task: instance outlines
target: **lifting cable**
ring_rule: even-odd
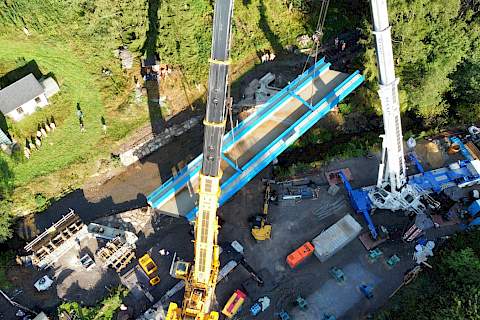
[[[329,0],[322,0],[322,2],[319,14],[315,33],[312,37],[315,44],[315,63],[316,63],[319,47],[320,47],[323,36],[323,28],[325,23],[327,12],[328,12]],[[302,73],[307,69],[308,63],[311,56],[310,53],[307,57]]]
[[[314,61],[316,65],[318,57],[318,52],[320,47],[323,36],[323,29],[325,22],[330,0],[322,0],[322,2],[314,35],[312,37],[315,44],[315,50]],[[225,112],[225,119],[228,112],[228,119],[230,123],[230,127],[232,132],[232,139],[234,143],[235,141],[233,117],[232,115],[233,111],[233,102],[230,95],[231,87],[231,82],[232,81],[228,81],[227,94],[227,98]],[[308,54],[306,59],[302,73],[304,73],[308,66],[309,60],[312,55]],[[310,100],[310,105],[312,104],[313,96],[313,85],[312,88],[312,94]],[[229,80],[230,80],[232,71],[230,71],[228,76]],[[238,167],[238,162],[236,158],[235,162]],[[231,47],[232,38],[230,40],[230,45]]]
[[[322,0],[322,2],[319,14],[315,33],[312,37],[315,45],[314,65],[316,65],[318,57],[319,48],[320,48],[323,37],[323,29],[325,22],[329,4],[329,0]],[[309,60],[312,54],[308,54],[302,73],[307,69]],[[311,107],[313,101],[314,93],[313,95],[314,86],[311,87],[310,105]]]
[[[231,96],[231,81],[233,70],[232,65],[230,65],[229,68],[228,76],[227,81],[227,92],[225,104],[225,110],[224,119],[227,120],[227,113],[228,115],[228,119],[230,123],[231,132],[232,138],[232,144],[236,143],[235,142],[235,138],[233,117],[232,112],[233,114],[233,99]],[[230,36],[229,46],[228,50],[230,51],[232,46],[233,36]],[[238,169],[238,161],[236,157],[235,161],[234,159],[235,163]],[[223,154],[221,150],[220,149],[221,155]]]

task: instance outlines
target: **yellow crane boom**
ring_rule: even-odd
[[[194,249],[195,255],[193,267],[184,262],[176,264],[175,273],[178,278],[185,280],[185,293],[182,308],[175,303],[171,303],[166,316],[166,320],[184,320],[188,319],[203,320],[218,320],[218,312],[210,311],[214,295],[220,263],[219,258],[219,248],[217,244],[218,228],[217,212],[220,190],[221,168],[220,170],[222,142],[225,126],[229,64],[231,28],[231,22],[233,11],[233,0],[215,0],[212,42],[206,115],[204,121],[204,143],[202,169],[199,180],[199,193],[198,211],[195,223],[195,234]]]

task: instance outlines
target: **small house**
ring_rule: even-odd
[[[58,85],[54,79],[50,77],[39,81],[35,78],[33,74],[28,74],[28,75],[0,90],[0,110],[5,116],[10,118],[15,121],[19,121],[27,115],[34,113],[38,108],[42,108],[49,105],[48,98],[56,93],[60,90]]]

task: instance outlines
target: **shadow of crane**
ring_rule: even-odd
[[[260,16],[259,22],[259,26],[262,31],[269,42],[275,53],[280,53],[283,49],[283,48],[280,42],[280,39],[277,34],[275,34],[271,28],[267,19],[266,7],[264,1],[265,0],[260,0],[258,7],[259,12]]]

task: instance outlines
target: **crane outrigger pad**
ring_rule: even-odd
[[[365,78],[357,71],[350,75],[345,73],[338,72],[330,69],[330,64],[321,59],[263,105],[223,137],[222,158],[221,168],[223,172],[221,183],[221,194],[219,202],[221,206],[278,156],[363,82]],[[147,198],[149,205],[161,213],[173,216],[185,216],[189,221],[193,221],[196,215],[198,198],[197,194],[199,173],[201,169],[202,155],[199,155],[175,176],[171,178],[150,194]]]

